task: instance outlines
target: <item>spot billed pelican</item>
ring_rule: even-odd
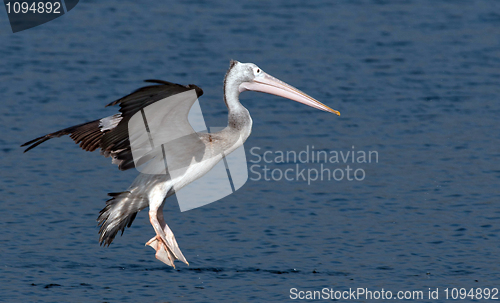
[[[119,231],[124,232],[125,227],[130,227],[138,212],[149,206],[149,218],[156,235],[145,244],[156,250],[156,258],[168,265],[175,267],[174,260],[179,260],[188,264],[177,243],[173,233],[165,222],[163,214],[163,207],[165,199],[208,172],[224,157],[243,144],[251,133],[252,119],[248,110],[239,102],[239,94],[244,91],[256,91],[280,96],[328,112],[340,115],[338,111],[334,110],[299,90],[271,76],[252,63],[242,63],[232,60],[224,79],[224,101],[228,109],[228,125],[222,130],[215,133],[196,133],[190,125],[187,118],[190,108],[195,101],[186,102],[179,98],[168,104],[170,110],[168,119],[162,119],[176,127],[165,126],[173,132],[181,132],[186,135],[174,138],[168,135],[161,145],[163,157],[169,156],[168,165],[163,168],[162,161],[152,161],[158,158],[158,153],[151,152],[142,154],[139,160],[134,156],[133,144],[136,140],[129,130],[129,123],[149,106],[159,101],[188,92],[193,92],[197,98],[204,93],[197,85],[181,85],[159,80],[145,80],[155,84],[143,87],[111,103],[106,106],[120,105],[119,113],[112,116],[77,125],[39,137],[22,145],[28,147],[25,152],[52,138],[68,135],[85,151],[93,151],[99,148],[105,157],[110,157],[120,170],[125,170],[140,166],[138,162],[145,163],[156,173],[141,173],[133,182],[127,191],[107,194],[111,197],[100,212],[97,220],[100,227],[100,244],[109,246]]]

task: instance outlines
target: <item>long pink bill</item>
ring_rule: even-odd
[[[262,72],[253,81],[249,82],[245,82],[241,84],[239,88],[240,92],[247,90],[262,92],[271,94],[283,97],[288,99],[293,100],[318,109],[336,114],[340,116],[340,112],[329,107],[294,87],[266,73]]]

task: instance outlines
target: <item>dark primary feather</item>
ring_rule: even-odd
[[[68,135],[78,144],[79,142],[81,148],[87,151],[93,151],[99,147],[100,141],[104,133],[101,132],[99,125],[99,120],[88,122],[74,126],[52,133],[42,136],[25,143],[21,147],[31,145],[23,152],[26,152],[30,150],[44,142],[52,138],[59,137],[64,135]]]
[[[203,90],[197,86],[192,84],[186,85],[182,85],[160,80],[145,80],[145,82],[160,84],[158,85],[152,85],[143,87],[136,90],[130,94],[108,104],[106,107],[120,104],[120,112],[122,112],[122,116],[131,116],[141,109],[151,104],[164,98],[194,89],[199,97],[203,95]]]
[[[126,170],[135,167],[133,160],[128,133],[128,122],[133,115],[142,109],[158,101],[173,95],[194,89],[199,97],[203,94],[202,89],[195,85],[182,85],[160,80],[145,80],[145,82],[156,83],[156,85],[151,85],[140,88],[129,94],[105,106],[113,106],[119,104],[122,119],[118,125],[113,129],[102,132],[100,126],[100,120],[97,120],[73,126],[59,131],[45,135],[25,143],[21,146],[30,146],[24,151],[26,152],[46,141],[52,138],[68,135],[86,151],[93,151],[100,147],[102,155],[107,157],[112,156],[116,161],[120,170]]]
[[[133,115],[142,109],[162,99],[187,91],[194,89],[199,97],[203,94],[202,89],[197,86],[192,84],[188,85],[182,85],[160,80],[145,80],[145,82],[157,83],[160,85],[152,85],[140,88],[132,93],[117,100],[107,105],[108,106],[120,105],[120,111],[122,115],[122,119],[118,125],[103,136],[100,142],[100,147],[104,152],[113,153],[119,152],[119,156],[115,154],[115,159],[119,160],[119,170],[126,170],[135,167],[131,150],[128,131],[128,122]]]

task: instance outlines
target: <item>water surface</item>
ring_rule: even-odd
[[[489,1],[316,1],[305,4],[300,1],[247,2],[195,0],[175,3],[123,1],[82,1],[68,14],[42,26],[15,34],[10,33],[6,13],[0,21],[2,40],[0,44],[0,151],[1,157],[0,202],[3,218],[0,222],[0,299],[4,301],[58,302],[69,301],[158,302],[282,302],[288,300],[291,287],[307,290],[363,288],[394,291],[452,287],[498,287],[499,275],[500,163],[498,118],[500,114],[500,47],[499,43],[500,3]],[[249,181],[238,192],[208,206],[181,213],[175,199],[167,199],[165,215],[190,266],[179,263],[175,270],[154,259],[154,250],[143,245],[154,235],[145,212],[140,213],[132,226],[108,248],[99,247],[96,220],[99,210],[105,206],[106,193],[125,190],[135,177],[135,171],[120,172],[98,153],[84,153],[68,138],[50,141],[24,155],[18,145],[45,133],[115,113],[116,109],[103,106],[142,85],[141,80],[155,78],[203,87],[205,94],[200,100],[208,126],[226,125],[227,113],[222,97],[222,80],[231,59],[258,64],[265,71],[297,87],[342,113],[341,118],[276,97],[253,93],[242,94],[242,102],[250,111],[254,121],[253,133],[245,145],[248,160],[255,159],[249,151],[256,146],[260,151],[303,151],[307,146],[326,151],[378,151],[378,163],[350,164],[367,172],[364,181]],[[294,168],[294,163],[260,163],[272,169]],[[346,164],[328,164],[331,169],[346,168]],[[302,168],[318,168],[319,164],[307,164]]]

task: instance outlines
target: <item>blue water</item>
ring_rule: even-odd
[[[41,26],[12,35],[6,13],[0,9],[0,208],[0,300],[7,302],[281,302],[290,300],[290,289],[307,290],[363,288],[394,291],[423,290],[426,297],[418,302],[444,302],[444,288],[499,287],[500,181],[499,119],[500,111],[500,3],[495,1],[251,1],[244,3],[233,1],[88,1],[81,1],[69,14]],[[143,245],[154,235],[146,211],[139,214],[133,225],[107,249],[99,246],[95,219],[105,204],[106,193],[125,190],[135,177],[136,171],[121,172],[97,153],[84,153],[68,138],[52,140],[24,155],[18,145],[45,133],[115,113],[116,109],[103,106],[142,85],[141,80],[155,78],[203,87],[205,94],[200,100],[207,126],[226,125],[226,110],[222,97],[222,81],[230,59],[256,63],[265,71],[297,87],[342,113],[341,118],[276,97],[255,93],[242,94],[242,102],[250,111],[254,121],[253,133],[245,144],[248,161],[254,159],[249,149],[260,146],[259,155],[267,151],[303,151],[307,146],[326,151],[378,151],[378,162],[349,164],[353,168],[362,168],[367,176],[361,181],[249,180],[240,190],[218,202],[187,212],[180,212],[175,198],[167,199],[165,217],[190,265],[178,263],[176,270],[156,260],[152,249]],[[296,163],[261,163],[271,169],[294,168]],[[439,300],[427,299],[428,288],[440,290]],[[326,164],[330,169],[345,168],[348,163]],[[319,168],[319,163],[308,163],[301,168]]]

